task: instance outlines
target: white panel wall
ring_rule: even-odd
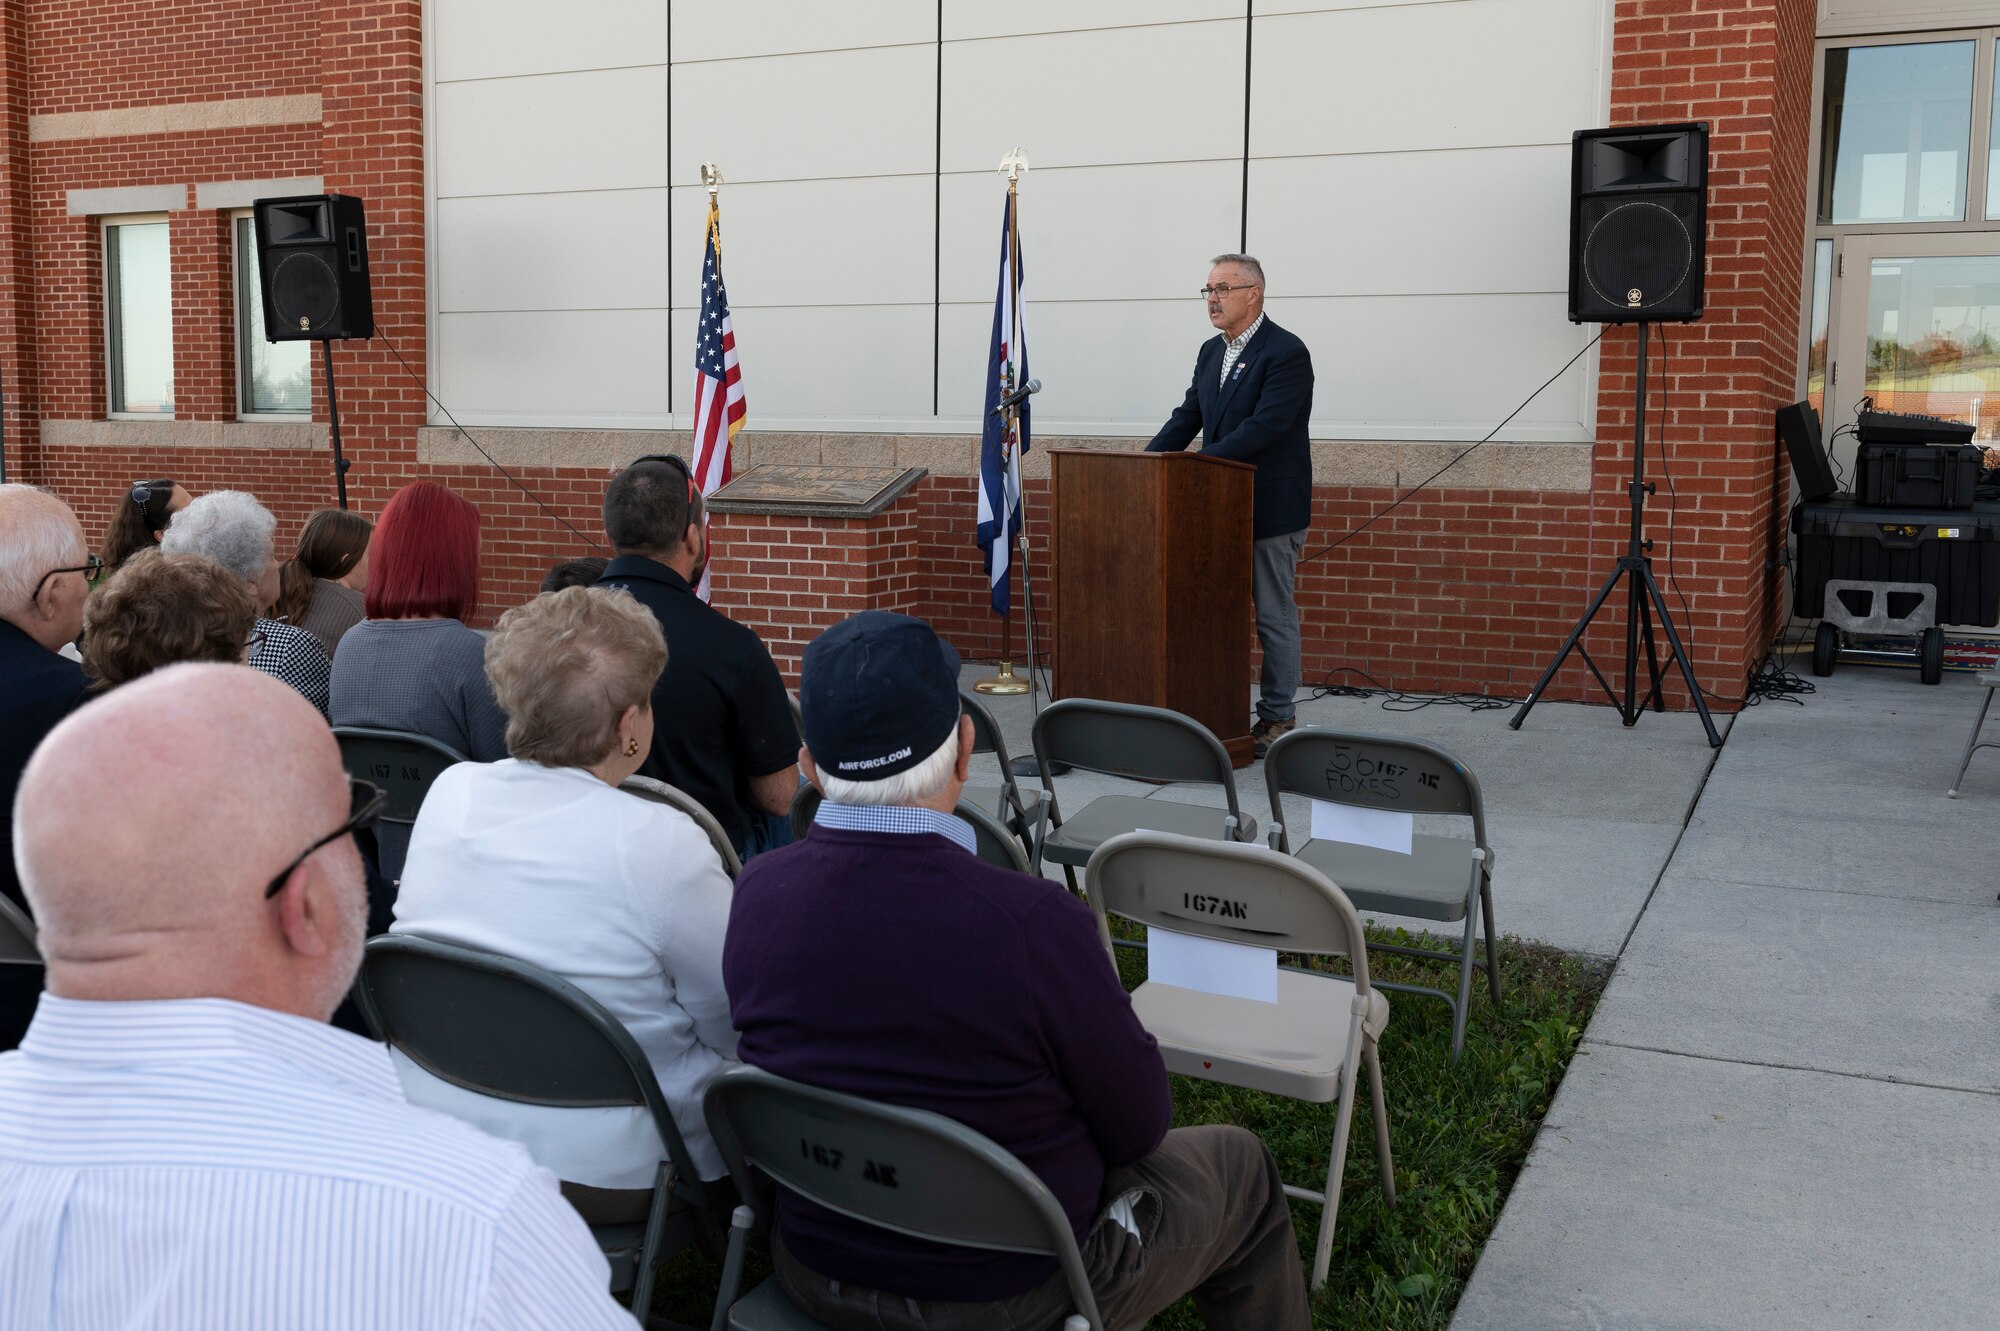
[[[427,10],[435,388],[461,420],[520,425],[685,425],[706,196],[699,164],[722,165],[725,263],[754,428],[956,431],[976,428],[999,247],[1002,154],[1019,144],[1033,163],[1022,187],[1028,325],[1042,431],[1149,434],[1179,398],[1208,325],[1195,292],[1214,253],[1247,244],[1268,265],[1273,316],[1307,338],[1319,372],[1314,429],[1321,438],[1465,438],[1483,433],[1586,340],[1564,317],[1569,134],[1605,120],[1610,0],[1258,0],[1246,32],[1244,0],[1029,0],[1011,5],[929,0],[749,0],[726,6],[652,0],[576,0],[557,17],[525,0],[438,0]],[[1514,423],[1508,438],[1589,438],[1591,374],[1588,360]]]

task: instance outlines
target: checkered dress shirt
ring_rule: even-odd
[[[911,835],[933,833],[946,837],[968,853],[977,854],[976,836],[972,826],[956,817],[929,809],[907,806],[868,806],[839,803],[828,800],[818,806],[814,821],[833,829]]]
[[[1232,369],[1249,341],[1256,335],[1265,320],[1265,315],[1260,313],[1256,320],[1239,336],[1225,344],[1222,360],[1220,383],[1226,384]]]
[[[258,618],[253,632],[262,638],[247,657],[247,664],[282,681],[297,690],[325,716],[328,712],[330,664],[327,654],[313,634],[299,627],[271,619]]]

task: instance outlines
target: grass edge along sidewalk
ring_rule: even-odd
[[[1506,937],[1501,948],[1504,1003],[1496,1011],[1477,976],[1462,1060],[1450,1064],[1450,1009],[1439,1000],[1394,993],[1381,1051],[1399,1201],[1393,1209],[1383,1203],[1373,1157],[1372,1112],[1364,1089],[1358,1096],[1328,1285],[1313,1301],[1315,1328],[1443,1331],[1528,1153],[1609,976],[1609,963]],[[1324,1178],[1333,1132],[1333,1108],[1173,1076],[1174,1124],[1232,1123],[1254,1130],[1271,1146],[1288,1181],[1309,1185]],[[664,1267],[654,1315],[697,1326],[708,1325],[720,1271],[696,1251]],[[1440,985],[1452,982],[1446,968],[1375,953],[1370,960],[1371,979]],[[1162,1331],[1194,1331],[1204,1325],[1190,1301],[1184,1300],[1150,1322]],[[1292,1203],[1303,1262],[1309,1257],[1321,1214],[1316,1204]],[[1144,978],[1144,953],[1121,948],[1119,966],[1128,989]],[[768,1257],[752,1254],[745,1288],[769,1273]],[[1417,942],[1401,931],[1369,930],[1376,942]]]

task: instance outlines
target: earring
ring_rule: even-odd
[[[636,735],[627,739],[624,751],[626,756],[637,756],[640,752],[640,747]]]

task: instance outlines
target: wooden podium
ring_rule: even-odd
[[[1050,449],[1055,516],[1056,624],[1054,692],[1058,698],[1084,697],[1164,707],[1192,717],[1215,733],[1238,768],[1252,763],[1250,646],[1252,630],[1253,465],[1187,452],[1128,452]]]

